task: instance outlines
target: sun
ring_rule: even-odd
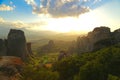
[[[74,20],[75,22],[74,18],[61,18],[57,19],[52,19],[49,21],[47,29],[50,30],[58,32],[68,32],[72,31],[74,26],[76,26],[76,22],[75,24]]]
[[[102,23],[100,22],[104,21],[103,18],[101,20],[101,16],[104,16],[99,13],[101,12],[95,11],[90,11],[90,12],[83,14],[77,17],[70,17],[62,18],[64,17],[58,18],[50,18],[46,19],[47,23],[48,24],[43,27],[42,26],[42,30],[47,30],[52,31],[65,33],[68,32],[75,32],[82,33],[86,33],[93,30],[96,26],[97,27],[101,26]],[[39,29],[41,30],[41,26]],[[37,29],[38,31],[38,28]]]
[[[101,23],[99,21],[100,18],[95,15],[98,13],[88,12],[90,13],[83,14],[78,17],[72,17],[62,18],[54,19],[54,18],[49,20],[48,23],[47,27],[45,28],[48,30],[59,32],[76,32],[74,31],[79,32],[80,32],[84,33],[89,31],[93,29],[95,27],[100,25]]]

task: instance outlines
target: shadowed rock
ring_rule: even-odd
[[[4,40],[0,39],[0,56],[6,56],[6,48]]]
[[[25,36],[23,31],[19,30],[11,29],[8,35],[7,43],[7,47],[8,51],[7,49],[7,55],[10,56],[14,56],[21,57],[24,61],[27,56],[27,52],[28,54],[27,49]]]
[[[106,39],[110,38],[111,36],[110,28],[102,26],[103,27],[98,27],[93,30],[92,32],[88,33],[88,36],[87,37],[91,39],[91,42],[95,43],[95,42]]]
[[[77,41],[77,52],[80,53],[89,52],[100,49],[106,46],[107,46],[109,45],[106,45],[110,43],[111,45],[111,35],[110,28],[102,26],[103,27],[98,27],[93,30],[93,31],[88,33],[88,35],[83,37],[79,37]],[[105,40],[107,44],[105,44],[103,43]],[[102,41],[102,45],[101,42],[101,40]],[[97,43],[98,42],[100,43]]]
[[[27,44],[28,55],[33,55],[33,53],[31,47],[31,43],[29,41]]]
[[[120,42],[120,29],[115,30],[112,34],[113,42],[116,43]]]
[[[59,61],[68,56],[67,52],[63,51],[60,51],[59,55],[58,56],[58,61]]]

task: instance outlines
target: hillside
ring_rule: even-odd
[[[33,40],[32,43],[32,50],[34,51],[38,49],[38,48],[43,46],[47,44],[49,41],[49,40],[53,40],[55,43],[55,44],[59,46],[60,49],[60,47],[63,48],[64,46],[69,47],[68,45],[70,45],[68,43],[72,44],[71,43],[71,42],[76,40],[76,38],[80,35],[76,34],[75,35],[71,34],[57,34],[57,35],[46,37],[48,38],[44,38],[37,40]],[[65,46],[65,44],[66,44],[66,45]]]

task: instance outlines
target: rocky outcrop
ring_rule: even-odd
[[[0,80],[20,80],[20,75],[21,77],[20,73],[22,69],[22,67],[24,64],[21,59],[22,58],[11,56],[3,56],[1,57],[0,58]]]
[[[5,56],[6,54],[6,50],[5,41],[1,39],[0,40],[0,56]]]
[[[90,46],[90,50],[87,51],[91,51],[99,49],[100,47],[101,46],[101,48],[105,45],[100,45],[99,44],[99,48],[97,44],[96,46],[96,43],[102,40],[110,39],[111,37],[111,33],[110,28],[102,26],[103,27],[98,27],[93,30],[92,32],[88,33],[87,38],[88,36],[89,42],[88,46],[89,44]]]
[[[8,35],[7,39],[4,40],[0,39],[0,56],[14,56],[19,57],[23,60],[27,60],[25,59],[30,55],[32,55],[31,44],[32,43],[26,43],[26,39],[23,31],[14,29],[11,29]]]
[[[77,42],[77,52],[79,53],[91,51],[91,47],[92,48],[90,43],[90,39],[86,36],[81,36],[83,37],[78,37]]]
[[[65,51],[60,51],[59,55],[58,56],[58,61],[59,61],[68,56],[67,52]]]
[[[20,74],[21,70],[22,72],[22,66],[24,65],[23,61],[27,59],[28,55],[32,55],[31,44],[31,43],[26,44],[28,43],[26,43],[26,39],[23,31],[19,30],[11,29],[6,40],[4,40],[0,39],[0,80],[20,80],[21,75]]]
[[[24,60],[27,56],[27,52],[28,54],[27,49],[25,36],[23,31],[19,30],[11,29],[8,35],[7,44],[7,55],[10,56],[15,56],[20,57]]]
[[[116,43],[120,42],[120,29],[118,29],[113,32],[112,33],[112,38],[114,43]]]
[[[116,30],[113,32],[110,31],[110,28],[102,26],[100,27],[98,27],[93,30],[93,31],[88,33],[87,36],[79,37],[77,40],[77,52],[80,53],[89,52],[93,51],[106,47],[117,43],[120,42],[120,29]]]
[[[106,27],[105,27],[101,26],[103,27],[98,27],[93,30],[93,31],[88,33],[87,37],[91,40],[91,42],[95,43],[95,42],[106,39],[111,37],[111,35],[110,28]]]
[[[33,53],[31,47],[31,42],[29,42],[28,41],[27,46],[28,55],[33,55]]]

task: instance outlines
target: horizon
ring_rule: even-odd
[[[3,33],[7,31],[12,28],[19,29],[26,31],[33,32],[45,31],[49,31],[61,33],[85,34],[91,31],[96,27],[105,26],[111,28],[111,31],[113,31],[116,29],[120,28],[119,24],[120,18],[119,13],[120,15],[120,9],[119,11],[120,5],[119,6],[120,1],[118,0],[80,0],[53,0],[40,0],[42,1],[36,0],[22,0],[18,1],[12,0],[0,0],[0,31],[3,31],[0,33]]]

